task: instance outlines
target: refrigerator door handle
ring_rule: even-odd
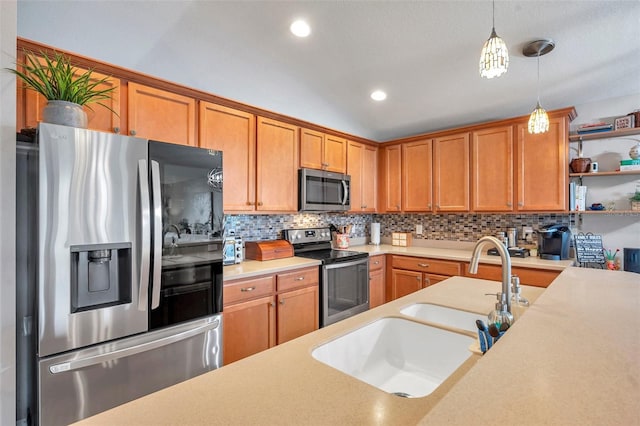
[[[211,322],[193,329],[159,339],[114,351],[52,365],[49,367],[49,371],[53,374],[68,372],[85,368],[95,365],[112,361],[155,349],[184,340],[202,333],[208,330],[217,328],[220,324],[220,319],[215,317]]]
[[[140,188],[141,218],[141,251],[139,289],[138,310],[143,311],[147,310],[148,299],[149,281],[151,233],[150,232],[151,225],[150,220],[150,199],[149,194],[148,171],[146,160],[140,159],[138,162],[138,176]]]
[[[152,268],[153,280],[151,305],[151,309],[157,309],[160,301],[162,257],[162,249],[164,242],[162,232],[162,209],[161,194],[160,175],[159,162],[151,160],[151,172],[153,203],[153,222],[154,226],[153,233],[153,264]]]

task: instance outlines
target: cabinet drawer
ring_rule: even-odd
[[[425,258],[402,256],[393,256],[392,263],[393,268],[426,272],[450,276],[461,275],[461,266],[459,262],[442,260],[437,260],[429,258]]]
[[[375,271],[380,270],[384,268],[385,260],[385,255],[378,255],[374,256],[369,257],[369,270],[371,271]]]
[[[275,276],[265,276],[249,279],[229,282],[224,284],[223,293],[223,305],[251,299],[267,295],[271,295],[274,291],[275,287]]]
[[[277,274],[277,291],[283,291],[319,284],[319,271],[318,267],[312,267],[310,268],[300,269],[285,273]]]
[[[547,288],[553,280],[559,275],[560,271],[535,269],[518,267],[512,267],[511,275],[518,275],[520,279],[520,284]],[[484,279],[495,281],[502,281],[502,267],[498,265],[494,265],[480,264],[478,267],[478,274],[471,274],[468,270],[468,265],[465,269],[465,277]]]

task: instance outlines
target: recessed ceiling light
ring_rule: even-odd
[[[384,91],[380,90],[377,90],[373,92],[370,95],[372,99],[377,101],[381,101],[386,99],[387,95]]]
[[[293,22],[290,27],[290,31],[295,35],[299,37],[306,37],[311,33],[311,29],[308,23],[303,20],[300,19]]]

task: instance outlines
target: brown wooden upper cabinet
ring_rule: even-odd
[[[377,168],[377,162],[378,148],[368,145],[352,141],[348,141],[347,152],[347,173],[351,178],[351,195],[350,199],[352,212],[376,212]]]
[[[256,199],[255,185],[256,167],[256,120],[254,115],[241,111],[207,102],[201,101],[199,105],[199,145],[204,148],[223,151],[224,179],[228,185],[223,192],[224,211],[255,211]]]
[[[428,139],[420,141],[410,142],[402,144],[402,210],[409,212],[423,212],[432,210],[432,139]]]
[[[293,212],[297,211],[298,185],[297,179],[298,171],[298,157],[299,127],[263,117],[257,117],[256,180],[256,211],[270,211]]]
[[[84,106],[83,110],[87,113],[88,123],[88,128],[92,130],[119,133],[121,132],[120,118],[121,110],[120,102],[122,81],[117,78],[111,77],[105,82],[96,87],[96,89],[106,89],[111,87],[115,87],[110,98],[100,101],[100,102],[112,109],[110,110],[96,103],[92,103]],[[25,88],[23,81],[17,78],[17,106],[16,129],[32,128],[36,128],[38,123],[42,121],[42,111],[48,102],[42,95],[35,91]],[[96,81],[110,76],[93,71],[91,80]],[[25,58],[23,52],[18,51],[18,62],[23,62]],[[77,67],[77,74],[85,73],[86,69]]]
[[[311,130],[302,128],[300,131],[300,167],[323,170],[340,173],[346,173],[347,165],[347,140],[342,138]]]
[[[471,165],[472,174],[471,183],[471,191],[472,201],[471,210],[482,212],[501,212],[514,210],[513,201],[514,176],[513,133],[513,126],[502,126],[498,127],[483,129],[472,132],[471,149],[472,158]]]
[[[128,83],[128,119],[129,135],[144,138],[185,145],[197,146],[196,135],[196,100],[192,98],[155,88],[135,83]]]
[[[469,133],[463,133],[434,139],[433,181],[434,189],[434,205],[436,212],[459,211],[469,211],[470,163],[470,152]]]
[[[382,183],[379,187],[380,191],[380,200],[379,212],[400,212],[402,207],[401,194],[402,196],[402,162],[401,145],[391,145],[383,148],[380,158],[380,166],[382,179]]]
[[[517,125],[516,165],[517,169],[516,183],[517,187],[517,211],[564,211],[568,209],[567,195],[568,138],[567,139],[568,121],[566,117],[551,117],[549,131],[542,134],[529,134],[527,128],[527,122],[522,122]]]

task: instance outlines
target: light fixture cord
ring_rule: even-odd
[[[540,100],[540,49],[538,50],[537,61],[537,102],[539,106]]]
[[[492,28],[495,28],[495,1],[496,0],[492,1]]]

